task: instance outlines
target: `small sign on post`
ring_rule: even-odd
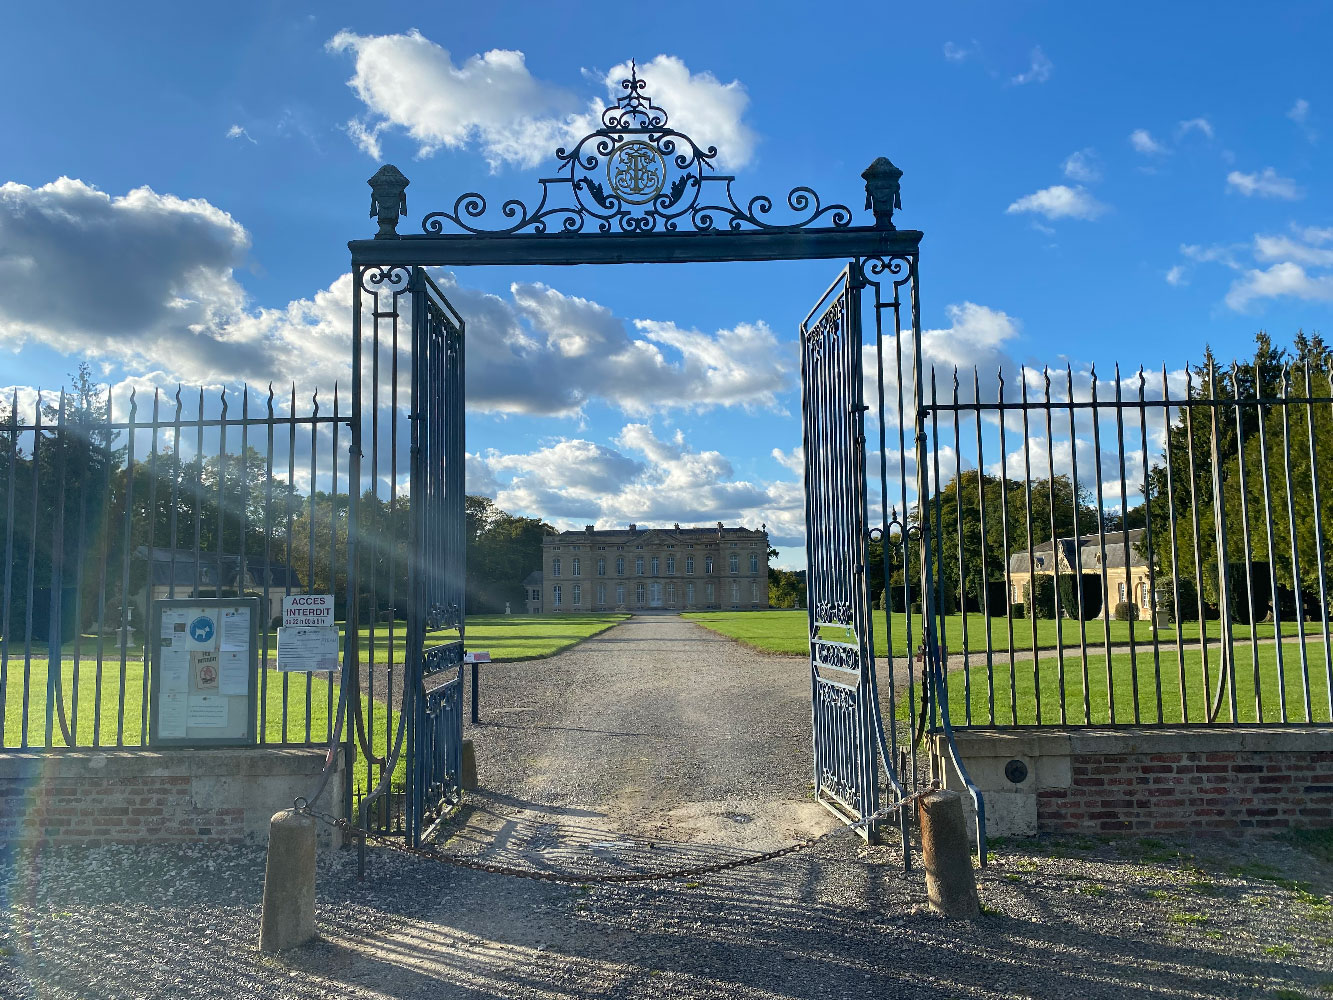
[[[333,671],[339,667],[339,633],[333,617],[334,603],[332,594],[301,594],[284,596],[282,602],[283,625],[278,629],[277,646],[277,668],[282,671]]]

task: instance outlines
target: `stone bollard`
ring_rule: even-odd
[[[281,951],[303,945],[315,936],[316,820],[309,814],[290,809],[275,813],[271,820],[261,917],[260,950],[270,952]]]
[[[478,778],[474,744],[472,740],[466,738],[462,743],[460,771],[460,785],[463,790],[468,791],[476,790],[478,786]]]
[[[936,790],[919,799],[919,816],[928,898],[931,910],[952,918],[971,919],[979,917],[980,909],[966,823],[959,793],[948,790]]]

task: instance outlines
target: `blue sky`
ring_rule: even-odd
[[[1056,4],[883,6],[841,14],[799,4],[675,4],[650,17],[608,17],[605,5],[433,5],[420,11],[274,3],[225,5],[59,5],[6,25],[10,79],[42,82],[37,95],[0,104],[0,386],[55,387],[85,357],[107,381],[230,385],[295,380],[304,391],[346,375],[348,239],[372,235],[365,180],[385,160],[410,176],[408,227],[465,191],[528,198],[552,161],[542,154],[592,105],[606,104],[615,66],[637,58],[651,92],[699,141],[717,143],[741,193],[780,196],[802,183],[861,212],[861,169],[886,154],[905,171],[900,225],[922,229],[922,311],[933,359],[942,364],[1183,367],[1211,343],[1223,358],[1248,351],[1259,328],[1285,343],[1297,329],[1327,330],[1333,306],[1333,201],[1328,184],[1333,102],[1323,69],[1333,12],[1327,5],[1172,4],[1097,9]],[[838,269],[829,261],[763,265],[469,270],[441,277],[471,322],[469,445],[472,484],[510,509],[566,524],[682,521],[769,524],[786,566],[802,562],[795,327]],[[649,353],[668,378],[634,380],[612,366],[575,365],[570,339],[629,356]]]

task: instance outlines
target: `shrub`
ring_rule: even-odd
[[[1101,614],[1102,604],[1102,592],[1100,575],[1093,573],[1082,573],[1082,608],[1079,614],[1079,576],[1075,574],[1061,574],[1058,579],[1061,614],[1071,618],[1087,620],[1095,619]]]
[[[1125,621],[1138,620],[1139,616],[1139,609],[1134,603],[1127,601],[1121,601],[1116,604],[1114,611],[1114,616],[1117,621]]]
[[[918,617],[922,615],[922,604],[919,602],[913,602],[910,606],[911,614]]]
[[[1011,613],[1014,618],[1022,618],[1026,617],[1026,605],[1022,602],[1014,602],[1010,607]]]
[[[1046,576],[1036,576],[1024,586],[1024,603],[1031,609],[1031,613],[1038,619],[1051,619],[1055,618],[1056,588],[1054,577]]]

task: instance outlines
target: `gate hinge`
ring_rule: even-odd
[[[848,408],[850,413],[865,412],[871,408],[868,404],[856,404],[849,404]]]

